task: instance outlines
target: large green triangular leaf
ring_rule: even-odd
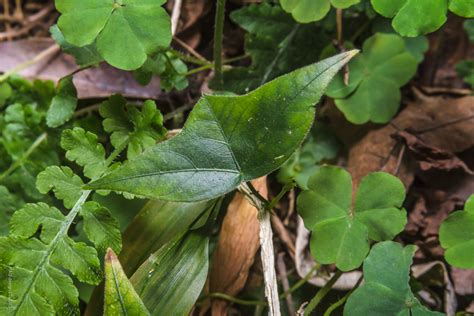
[[[338,268],[343,271],[348,271],[359,267],[369,251],[369,239],[374,241],[389,240],[402,231],[406,223],[406,211],[400,209],[406,194],[403,185],[399,179],[386,173],[372,173],[362,179],[357,192],[354,206],[352,206],[352,182],[350,174],[342,168],[325,166],[317,170],[308,182],[308,189],[300,194],[297,201],[298,211],[304,220],[305,226],[313,232],[310,244],[312,254],[318,262],[325,264],[335,263]]]
[[[446,260],[452,265],[460,268],[469,269],[474,269],[474,195],[472,195],[466,203],[464,211],[457,211],[449,215],[449,216],[442,224],[440,228],[439,235],[441,246],[446,249],[445,256]]]
[[[241,182],[251,180],[272,172],[288,159],[294,151],[301,143],[311,127],[315,112],[314,105],[319,99],[332,78],[337,72],[356,52],[350,51],[303,68],[276,79],[252,92],[243,96],[203,96],[198,102],[191,113],[181,133],[167,141],[160,143],[103,178],[91,183],[88,187],[94,189],[107,189],[132,193],[166,200],[183,201],[196,201],[214,198],[235,189]]]
[[[348,299],[344,309],[344,316],[398,316],[402,315],[423,316],[440,316],[444,314],[430,311],[419,302],[411,291],[409,284],[409,274],[413,256],[416,249],[414,246],[410,245],[404,248],[399,244],[391,241],[387,241],[375,245],[370,252],[369,256],[365,259],[363,269],[365,282],[360,288],[356,289]]]
[[[125,274],[119,261],[114,252],[110,248],[107,252],[105,259],[105,276],[106,278],[105,283],[104,316],[129,315],[145,316],[150,314],[146,308],[130,282]]]
[[[68,43],[81,47],[86,46],[95,42],[98,52],[108,63],[115,67],[127,70],[135,70],[144,64],[148,55],[157,51],[159,47],[167,47],[171,40],[170,18],[161,5],[166,1],[162,0],[143,0],[139,1],[131,0],[55,0],[56,8],[62,14],[58,21],[58,25]]]

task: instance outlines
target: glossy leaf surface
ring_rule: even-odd
[[[105,289],[104,312],[104,316],[127,315],[135,315],[139,316],[146,315],[150,315],[150,314],[143,303],[125,274],[120,263],[113,250],[109,249],[107,252],[105,259]]]
[[[131,277],[131,281],[145,304],[152,315],[188,315],[199,296],[206,281],[208,270],[209,260],[208,248],[209,238],[196,231],[192,231],[181,238],[175,238],[150,256]]]
[[[285,11],[291,13],[295,20],[301,23],[307,23],[316,21],[320,20],[326,16],[330,9],[331,5],[337,8],[345,9],[351,6],[360,2],[360,0],[322,0],[318,1],[312,0],[280,0],[281,5]]]
[[[182,132],[170,140],[160,143],[103,178],[91,183],[88,187],[94,189],[107,189],[132,193],[171,201],[197,201],[213,198],[234,190],[241,182],[254,179],[273,171],[286,161],[303,140],[310,128],[314,119],[314,104],[318,101],[329,82],[337,72],[356,52],[350,51],[303,68],[276,79],[252,92],[242,96],[203,96],[191,112]]]

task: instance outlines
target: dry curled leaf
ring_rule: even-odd
[[[259,222],[257,216],[257,209],[247,201],[244,195],[237,192],[228,208],[227,213],[224,219],[221,230],[218,244],[213,258],[210,276],[210,293],[216,292],[223,293],[233,296],[239,293],[244,286],[246,282],[250,268],[254,261],[256,252],[259,248]],[[227,315],[227,301],[216,300],[212,302],[212,315]],[[266,176],[253,181],[253,184],[263,197],[267,197],[268,191],[266,181]]]

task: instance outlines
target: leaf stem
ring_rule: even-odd
[[[296,186],[294,182],[290,182],[292,183],[286,184],[284,186],[277,196],[273,198],[267,206],[267,209],[270,211],[274,208],[285,194]]]
[[[235,303],[240,305],[249,306],[266,306],[268,302],[263,301],[251,300],[244,300],[222,293],[214,292],[216,293],[211,293],[207,295],[208,297],[212,298],[216,298],[224,300]]]
[[[342,271],[338,270],[331,278],[316,294],[305,309],[304,314],[306,316],[306,315],[310,315],[311,313],[329,292],[332,288],[332,287],[341,276],[343,273]]]
[[[289,290],[285,292],[280,295],[280,299],[283,299],[288,295],[292,293],[298,289],[306,283],[312,276],[314,271],[318,269],[319,267],[319,265],[314,265],[311,269],[305,276],[303,279],[301,279],[288,289]]]
[[[218,88],[221,88],[223,84],[222,71],[222,49],[223,35],[225,6],[226,0],[217,0],[216,13],[215,19],[214,40],[214,48],[213,55],[214,63],[215,79],[217,83]]]
[[[352,289],[345,295],[340,299],[334,303],[325,311],[324,316],[330,316],[333,311],[345,303],[350,295],[358,288],[363,278],[363,275],[361,275],[361,276]]]
[[[0,182],[6,177],[8,176],[20,166],[24,163],[24,162],[47,138],[47,133],[45,132],[40,135],[24,153],[22,156],[11,164],[10,167],[1,174],[0,175]]]

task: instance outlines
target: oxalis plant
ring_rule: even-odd
[[[363,273],[355,287],[325,311],[327,316],[344,303],[343,315],[440,315],[427,309],[410,286],[410,269],[416,247],[391,241],[406,227],[405,189],[398,177],[382,172],[370,173],[355,186],[348,171],[322,163],[337,156],[339,145],[324,123],[315,120],[316,105],[324,94],[334,99],[336,106],[351,123],[387,123],[397,112],[401,102],[401,88],[413,77],[427,47],[424,36],[409,40],[398,35],[415,36],[431,32],[443,24],[448,10],[463,16],[473,16],[469,0],[433,0],[431,19],[418,18],[421,11],[431,6],[428,1],[286,0],[268,1],[233,11],[229,18],[246,30],[245,48],[252,61],[248,67],[223,68],[222,50],[225,0],[216,0],[213,62],[191,57],[171,48],[171,22],[162,0],[55,0],[59,19],[49,32],[64,52],[73,56],[80,69],[60,79],[56,87],[41,81],[31,83],[13,76],[0,76],[0,140],[3,171],[0,176],[0,315],[80,315],[83,301],[88,301],[86,315],[190,315],[203,290],[208,276],[212,232],[218,224],[221,208],[232,193],[238,190],[258,210],[259,236],[268,315],[282,315],[270,221],[273,210],[286,193],[297,188],[296,209],[310,233],[310,253],[318,265],[331,265],[331,277],[299,313],[310,316],[343,274],[361,268]],[[132,73],[138,82],[145,85],[157,74],[164,90],[185,89],[188,75],[208,68],[214,71],[210,86],[217,92],[204,94],[192,108],[182,129],[169,134],[164,125],[165,119],[154,101],[132,102],[117,94],[94,106],[98,113],[96,120],[78,120],[78,93],[73,80],[78,72],[103,63]],[[474,205],[472,196],[463,210],[451,214],[440,227],[440,240],[447,262],[459,268],[472,268]],[[350,9],[393,18],[392,26],[375,27],[374,34],[362,41],[360,55],[352,42],[342,43],[342,9]],[[264,198],[251,181],[277,171],[284,188],[271,200]],[[332,7],[336,8],[337,44],[324,47],[317,35],[329,41],[328,29],[306,23],[322,19],[328,24]],[[133,219],[123,219],[107,200],[142,207]],[[189,72],[184,60],[198,67]]]

